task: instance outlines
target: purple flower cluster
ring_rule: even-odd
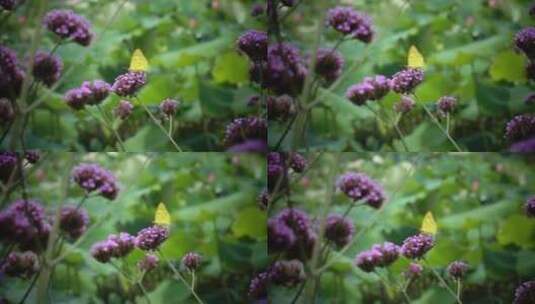
[[[306,277],[303,264],[301,261],[294,259],[292,260],[286,260],[276,261],[271,267],[269,271],[269,275],[270,281],[277,285],[281,285],[287,287],[294,287],[303,282]]]
[[[532,137],[532,138],[518,142],[515,143],[510,146],[509,150],[510,152],[519,153],[530,153],[535,152],[535,137]]]
[[[287,208],[280,211],[278,215],[268,220],[268,250],[271,252],[278,252],[285,251],[290,256],[302,258],[306,258],[310,256],[312,250],[317,237],[308,214],[301,210],[293,208]]]
[[[61,209],[60,218],[60,229],[72,239],[76,239],[80,237],[87,229],[89,222],[89,218],[88,214],[86,210],[82,208],[78,208],[74,206],[66,206]]]
[[[262,299],[267,298],[267,291],[270,279],[270,277],[269,272],[261,272],[256,275],[250,282],[248,290],[248,296],[252,299]]]
[[[353,85],[348,89],[346,93],[346,97],[352,102],[357,105],[363,105],[369,100],[373,100],[377,101],[387,95],[390,89],[390,85],[391,81],[386,77],[382,75],[378,75],[374,77],[367,77],[360,83]]]
[[[391,81],[391,88],[394,92],[398,93],[407,94],[412,92],[419,84],[423,82],[424,78],[424,71],[421,69],[409,68],[404,69],[398,72],[392,76]]]
[[[171,99],[164,99],[159,106],[159,108],[162,113],[168,117],[173,117],[176,113],[179,106],[179,102],[175,100]]]
[[[517,49],[521,51],[530,59],[535,59],[535,27],[527,27],[518,32],[515,37],[515,44]]]
[[[528,198],[526,202],[524,207],[525,213],[528,217],[535,217],[535,196],[531,196],[533,197]]]
[[[181,262],[182,266],[189,271],[192,272],[198,269],[201,264],[202,260],[202,256],[197,253],[193,252],[188,252],[182,257]]]
[[[276,43],[268,46],[268,56],[267,61],[254,65],[251,71],[251,79],[262,84],[263,87],[272,91],[278,95],[282,95],[287,94],[295,97],[301,93],[304,83],[305,78],[308,72],[305,61],[296,47],[287,43]]]
[[[401,248],[401,252],[406,258],[413,259],[418,259],[423,257],[427,252],[433,248],[435,244],[433,236],[423,233],[411,236],[404,240]]]
[[[98,261],[102,263],[107,263],[113,258],[119,258],[124,257],[130,253],[134,248],[135,238],[129,234],[122,231],[119,235],[111,235],[105,240],[97,243],[92,246],[90,250],[92,256]]]
[[[275,97],[271,96],[267,97],[267,102],[268,120],[276,120],[285,121],[291,117],[295,114],[295,101],[291,96],[287,95],[280,95],[282,96]]]
[[[410,97],[406,95],[402,95],[400,101],[395,104],[394,105],[394,110],[399,113],[403,113],[404,114],[409,112],[413,109],[416,104],[416,102]]]
[[[348,172],[339,177],[336,183],[337,187],[350,198],[356,201],[363,200],[369,205],[374,208],[380,208],[385,200],[385,195],[382,186],[380,185],[365,174],[353,172]]]
[[[357,255],[355,259],[355,264],[361,269],[366,272],[371,272],[377,267],[386,267],[390,265],[395,262],[398,258],[400,253],[400,247],[393,243],[389,242],[386,242],[382,244],[377,244],[373,245],[371,249],[362,252]]]
[[[25,0],[0,0],[0,7],[1,7],[5,10],[9,11],[13,10]]]
[[[9,48],[2,45],[0,45],[0,97],[12,98],[13,99],[19,95],[25,75],[24,71],[20,68],[19,63],[17,56],[15,52]]]
[[[253,30],[249,30],[240,36],[237,42],[238,49],[249,57],[251,61],[256,62],[261,62],[267,60],[268,36],[266,32],[259,31]]]
[[[123,120],[130,116],[133,110],[134,106],[129,101],[125,100],[121,100],[117,106],[114,110],[114,115],[119,118]]]
[[[268,184],[268,188],[270,192],[276,190],[277,188],[282,189],[286,188],[287,180],[287,175],[286,154],[278,152],[270,152],[267,156],[267,166]]]
[[[142,71],[129,71],[129,72],[119,75],[115,80],[111,88],[112,91],[119,96],[124,97],[131,96],[135,95],[138,90],[146,84],[147,80],[146,73]]]
[[[33,200],[29,200],[25,201],[21,199],[15,201],[7,208],[0,213],[0,240],[5,242],[18,244],[20,249],[29,250],[34,250],[44,249],[51,229],[51,225],[43,207],[40,202]]]
[[[337,31],[352,38],[357,39],[365,43],[369,43],[372,41],[374,34],[372,27],[372,22],[369,16],[350,7],[339,6],[329,10],[327,14],[327,24]]]
[[[515,297],[513,303],[514,304],[533,304],[535,299],[535,281],[527,281],[519,285],[515,291]]]
[[[226,127],[225,134],[223,142],[226,147],[231,147],[231,146],[243,143],[249,140],[261,140],[265,142],[267,139],[267,122],[265,119],[258,117],[244,117],[235,119]]]
[[[354,226],[351,220],[342,216],[338,214],[331,214],[326,218],[325,234],[325,238],[339,248],[343,247],[350,243],[350,242],[353,237],[355,230]]]
[[[49,87],[58,81],[61,75],[63,68],[63,63],[59,57],[46,52],[39,51],[35,54],[32,72],[34,77],[38,80],[42,82]]]
[[[296,152],[292,152],[289,156],[289,166],[294,172],[301,173],[305,170],[308,164],[308,162],[306,158],[302,155]]]
[[[12,105],[10,101],[6,98],[0,98],[0,125],[6,125],[13,121],[15,117],[15,113]]]
[[[0,268],[0,271],[8,276],[13,277],[18,277],[22,278],[27,279],[31,278],[39,269],[39,262],[37,257],[35,253],[30,251],[23,252],[11,252],[7,257]]]
[[[449,96],[443,96],[438,100],[437,104],[437,108],[442,115],[445,115],[453,112],[457,104],[457,100],[455,97]]]
[[[61,38],[71,40],[83,46],[88,46],[91,42],[93,35],[90,29],[92,25],[83,17],[76,14],[71,10],[52,10],[46,14],[43,21],[44,25],[52,32]]]
[[[447,270],[450,277],[454,279],[460,279],[464,278],[470,266],[466,263],[461,261],[454,261],[448,265]]]
[[[257,17],[263,15],[265,11],[264,5],[259,3],[257,3],[252,6],[250,14],[253,17]]]
[[[413,263],[410,263],[406,272],[404,272],[405,277],[412,280],[417,278],[420,277],[423,271],[423,266],[417,263],[411,262]]]
[[[512,120],[507,123],[505,133],[505,138],[511,142],[514,142],[530,138],[535,136],[535,115],[524,114],[515,116]]]
[[[110,200],[114,200],[118,196],[119,188],[115,176],[109,171],[96,164],[80,164],[73,169],[72,174],[72,178],[78,185],[89,193],[93,191],[98,191],[100,195]]]
[[[169,234],[169,230],[165,227],[157,225],[153,225],[153,226],[145,228],[139,231],[135,239],[135,244],[139,249],[144,250],[155,250],[168,238]]]
[[[14,152],[7,152],[3,151],[1,152],[0,153],[0,179],[3,183],[7,183],[13,174],[13,173],[16,168],[18,155]]]
[[[143,271],[148,272],[154,269],[158,266],[159,260],[159,259],[156,255],[150,254],[146,254],[143,258],[143,259],[138,262],[138,268]]]
[[[317,50],[315,69],[315,73],[321,77],[326,81],[330,83],[334,81],[341,75],[343,68],[344,64],[344,60],[342,56],[339,52],[334,49],[322,48]]]
[[[110,85],[104,81],[100,80],[95,80],[91,82],[89,81],[84,81],[80,87],[72,89],[66,92],[64,98],[67,104],[72,108],[76,110],[82,109],[88,105],[95,105],[99,104],[109,95],[110,89]]]

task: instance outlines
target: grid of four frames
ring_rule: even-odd
[[[535,90],[535,3],[525,0],[438,1],[292,0],[112,1],[0,0],[0,303],[338,303],[496,303],[535,304]]]

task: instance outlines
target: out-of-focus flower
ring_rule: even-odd
[[[529,217],[535,217],[535,196],[530,196],[532,197],[528,198],[526,202],[524,207],[526,215]]]
[[[266,32],[254,30],[248,30],[238,38],[237,45],[239,50],[245,54],[249,57],[251,61],[256,62],[267,61],[268,36]]]
[[[349,87],[346,93],[346,97],[353,103],[356,105],[364,105],[367,101],[372,100],[376,101],[382,98],[387,95],[390,89],[390,85],[391,81],[383,75],[378,75],[374,77],[367,77],[360,83],[353,85]]]
[[[24,158],[29,162],[27,163],[33,164],[37,163],[40,159],[41,156],[39,151],[37,150],[26,150],[24,154]]]
[[[267,141],[267,123],[265,119],[258,117],[245,117],[235,119],[226,127],[225,134],[223,141],[225,146],[229,147],[233,146],[237,144],[243,143],[248,140],[260,140]]]
[[[60,79],[63,68],[63,63],[59,57],[46,52],[39,51],[35,55],[32,72],[35,78],[43,83],[49,87]]]
[[[451,263],[450,263],[447,269],[449,276],[453,278],[454,279],[460,279],[464,278],[470,266],[466,263],[461,261],[455,261]]]
[[[525,53],[528,58],[533,59],[535,58],[535,27],[527,27],[518,32],[515,37],[515,44],[517,48],[521,51]]]
[[[18,277],[22,278],[27,279],[33,276],[39,269],[39,262],[37,257],[35,253],[31,251],[27,251],[23,252],[11,252],[7,257],[1,266],[0,271],[8,276],[14,277]]]
[[[535,281],[527,281],[519,285],[515,291],[515,297],[513,303],[514,304],[531,304],[535,303],[533,302],[535,298]]]
[[[328,82],[332,82],[336,80],[341,74],[343,69],[344,64],[344,60],[341,54],[337,51],[333,49],[322,48],[317,50],[317,55],[315,69],[315,73],[320,76]]]
[[[394,105],[394,110],[399,113],[403,113],[404,114],[409,112],[413,109],[416,104],[416,102],[410,97],[406,95],[402,95],[400,101],[395,104]]]
[[[159,106],[161,112],[168,117],[171,117],[175,115],[179,106],[179,102],[175,100],[171,99],[164,99]]]
[[[289,287],[294,287],[305,280],[306,276],[304,271],[304,267],[302,262],[294,259],[295,260],[288,260],[276,261],[272,266],[270,270],[270,277],[271,281],[275,284],[284,286]]]
[[[78,208],[74,206],[64,206],[61,211],[60,216],[60,229],[65,233],[72,239],[76,239],[80,237],[87,229],[89,222],[89,217],[86,210],[82,208]]]
[[[169,230],[165,227],[159,226],[160,225],[156,225],[149,227],[145,228],[139,231],[135,239],[135,245],[139,248],[143,250],[155,250],[168,238],[169,234]]]
[[[271,96],[267,97],[267,103],[268,119],[273,120],[278,120],[285,121],[291,117],[295,114],[295,101],[291,96],[287,95],[284,95],[276,97]]]
[[[374,249],[370,249],[362,252],[357,255],[355,259],[355,265],[365,272],[370,272],[374,271],[375,267],[376,267],[380,266],[382,259],[382,253],[378,250]]]
[[[123,120],[127,118],[130,116],[133,110],[134,106],[129,101],[125,100],[121,100],[117,106],[114,110],[114,115],[119,118]]]
[[[146,84],[147,80],[146,73],[142,71],[129,71],[129,72],[119,75],[115,80],[111,88],[112,91],[119,96],[123,97],[132,96],[136,94],[138,90],[142,88]]]
[[[409,264],[407,271],[404,272],[405,277],[409,278],[410,279],[415,279],[421,276],[421,275],[423,271],[423,266],[417,263],[412,262],[412,263]]]
[[[335,244],[339,248],[346,246],[351,240],[353,236],[354,232],[354,226],[351,220],[342,216],[338,214],[331,214],[326,218],[325,234],[325,238]]]
[[[525,140],[520,141],[515,143],[510,146],[509,150],[510,152],[519,153],[530,153],[535,152],[535,137],[532,137],[532,138]]]
[[[150,254],[146,254],[143,258],[143,259],[138,262],[138,268],[143,271],[148,272],[154,269],[158,266],[159,260],[159,259],[156,255]]]
[[[20,66],[16,53],[11,49],[5,46],[0,45],[0,97],[10,98],[14,100],[20,93],[25,74],[23,70]]]
[[[342,192],[355,201],[363,200],[372,207],[377,208],[381,207],[385,199],[384,191],[381,185],[380,185],[365,174],[353,172],[348,172],[338,178],[336,185]]]
[[[391,88],[394,92],[398,93],[407,94],[411,93],[419,84],[423,82],[424,78],[424,73],[423,69],[407,68],[401,71],[400,71],[394,75],[391,79]]]
[[[98,191],[100,195],[110,200],[114,200],[117,196],[119,189],[115,176],[109,171],[95,164],[80,164],[73,169],[72,174],[73,179],[78,185],[89,193],[93,191]]]
[[[535,136],[535,115],[523,114],[515,116],[512,120],[507,123],[505,133],[505,138],[511,142],[515,142],[527,139]]]
[[[46,28],[61,38],[71,40],[83,46],[88,46],[91,42],[93,35],[91,31],[91,24],[83,17],[74,13],[72,10],[60,9],[56,10],[52,10],[45,15],[43,22]]]
[[[430,234],[421,233],[416,235],[408,237],[403,243],[401,248],[401,252],[406,258],[413,259],[418,259],[423,257],[427,252],[433,248],[435,244],[434,239]]]
[[[338,6],[329,10],[327,14],[327,24],[337,31],[347,36],[360,40],[365,43],[369,43],[372,41],[374,34],[372,27],[372,22],[369,16],[350,7]]]
[[[188,271],[192,272],[198,269],[201,264],[202,258],[198,253],[194,252],[187,252],[182,258],[181,263]]]
[[[306,158],[300,154],[296,152],[291,152],[289,158],[289,167],[292,168],[294,172],[300,173],[304,172],[308,164],[308,162]]]
[[[87,105],[96,105],[101,103],[109,95],[110,89],[110,85],[104,81],[100,80],[95,80],[91,82],[89,81],[84,81],[80,87],[72,89],[66,92],[64,98],[68,105],[75,110],[79,110],[83,108]]]

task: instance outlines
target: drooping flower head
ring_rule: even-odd
[[[519,285],[515,291],[515,297],[513,303],[514,304],[531,304],[535,303],[533,302],[535,298],[535,281],[527,281]]]
[[[451,263],[448,266],[447,270],[450,277],[454,279],[460,279],[464,278],[470,266],[466,263],[461,261],[455,261]]]
[[[419,84],[423,82],[424,78],[424,72],[422,69],[414,68],[407,68],[400,71],[394,75],[391,79],[391,88],[394,92],[404,94],[408,94],[412,92]]]
[[[129,101],[125,100],[121,100],[117,106],[114,110],[114,115],[119,118],[123,120],[124,120],[130,116],[133,110],[134,106]]]
[[[528,58],[533,59],[535,58],[535,27],[527,27],[518,32],[515,37],[515,44],[517,49],[525,53]]]
[[[187,252],[182,258],[181,263],[185,269],[186,268],[188,271],[192,272],[198,269],[201,264],[202,259],[201,255],[195,252]]]
[[[435,244],[434,239],[430,234],[421,233],[416,235],[408,237],[403,243],[401,248],[401,252],[406,258],[413,259],[419,259],[423,257],[427,252],[433,248]]]
[[[63,63],[59,57],[51,54],[47,52],[38,51],[35,55],[32,72],[34,77],[38,80],[42,82],[49,87],[59,80],[61,73],[63,69]]]
[[[91,42],[93,35],[91,31],[91,24],[83,17],[74,13],[72,10],[62,9],[52,10],[45,15],[43,22],[46,28],[61,38],[71,40],[83,46],[88,46]]]
[[[24,279],[28,279],[32,277],[39,269],[39,262],[37,257],[35,253],[31,251],[27,251],[23,252],[11,252],[3,262],[0,268],[0,271],[8,276],[13,277],[19,277]]]
[[[112,91],[119,96],[124,97],[132,96],[136,94],[138,90],[142,88],[146,84],[147,80],[146,73],[142,71],[130,71],[126,73],[119,75],[115,80],[111,88]]]
[[[0,45],[0,97],[10,98],[15,99],[20,93],[25,74],[22,68],[20,68],[19,62],[16,53],[11,49],[5,46]]]
[[[225,146],[228,147],[245,142],[245,141],[254,139],[259,140],[267,141],[267,123],[265,119],[258,117],[246,117],[234,119],[226,128],[225,135],[223,141]]]
[[[73,169],[72,174],[73,180],[82,188],[89,193],[94,191],[98,191],[100,195],[110,200],[114,200],[118,196],[119,188],[115,177],[110,171],[103,168],[96,164],[80,164]]]
[[[381,185],[364,174],[353,172],[349,172],[339,177],[336,184],[338,188],[350,198],[355,201],[363,200],[372,207],[377,208],[381,207],[385,199],[384,191]]]
[[[402,95],[400,101],[395,104],[394,105],[394,110],[399,113],[403,113],[404,114],[409,112],[413,109],[416,104],[416,102],[410,97],[406,95]]]
[[[287,94],[291,96],[296,96],[301,93],[304,83],[305,78],[308,72],[305,61],[301,55],[299,49],[292,45],[287,43],[277,43],[268,46],[268,61],[261,64],[255,64],[251,71],[251,79],[256,82],[261,83],[263,87],[272,91],[277,95],[282,95]]]
[[[292,260],[286,260],[276,261],[272,266],[270,270],[270,277],[271,281],[275,284],[284,286],[289,287],[294,287],[303,282],[306,277],[303,264],[301,261],[294,259]]]
[[[175,100],[171,99],[168,98],[168,99],[163,100],[159,106],[160,111],[165,115],[168,117],[171,117],[175,115],[179,106],[179,102]]]
[[[267,97],[267,102],[268,120],[275,120],[286,121],[295,114],[295,101],[291,96],[287,95],[284,95],[276,97],[272,96]]]
[[[169,234],[169,230],[165,227],[157,225],[153,225],[153,226],[145,228],[139,231],[135,239],[135,245],[139,248],[143,250],[155,250],[168,238]]]
[[[41,203],[35,200],[26,200],[21,199],[13,202],[7,208],[0,212],[0,240],[18,244],[21,249],[28,250],[41,250],[46,248],[46,243],[51,229],[51,225]]]
[[[64,206],[61,211],[60,216],[60,229],[67,235],[72,239],[76,239],[80,237],[87,229],[89,222],[89,218],[88,214],[86,210],[82,208],[78,208],[74,206]]]
[[[368,77],[364,78],[362,82],[349,87],[346,93],[346,97],[352,102],[356,105],[364,105],[367,101],[372,100],[378,101],[382,98],[387,95],[390,89],[390,85],[391,81],[383,75],[378,75],[374,77]]]
[[[528,198],[526,202],[524,207],[526,215],[529,217],[535,217],[535,196],[531,196],[533,197]]]
[[[324,79],[329,83],[334,81],[341,75],[343,68],[344,64],[344,60],[341,54],[337,51],[333,49],[321,48],[317,52],[316,62],[315,69],[315,73],[320,76]]]
[[[505,133],[505,137],[509,142],[514,142],[530,138],[535,136],[535,115],[524,114],[515,116],[512,120],[507,123]]]
[[[138,268],[143,271],[148,272],[154,269],[158,266],[159,260],[159,259],[156,255],[150,254],[146,254],[143,258],[143,259],[138,262]]]
[[[255,30],[248,30],[238,38],[237,45],[239,50],[245,54],[249,57],[251,61],[256,62],[267,61],[268,37],[266,32],[259,31]]]
[[[438,100],[437,104],[437,108],[441,114],[445,115],[453,112],[457,104],[457,100],[455,97],[449,96],[443,96]]]
[[[331,214],[326,218],[325,234],[325,238],[336,245],[339,248],[346,246],[351,240],[355,231],[354,226],[351,220],[342,216],[338,214]]]
[[[337,31],[345,35],[359,40],[365,43],[369,43],[372,41],[374,34],[372,27],[372,22],[369,16],[350,7],[338,6],[329,10],[327,14],[327,24]]]

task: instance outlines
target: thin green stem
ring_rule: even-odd
[[[180,273],[169,260],[166,259],[163,254],[159,249],[158,252],[162,260],[166,262],[169,267],[172,271],[175,276],[179,280],[189,289],[191,293],[199,304],[204,304],[204,303],[200,298],[192,287],[184,278]]]
[[[460,303],[461,301],[462,285],[461,279],[457,279],[457,298]]]
[[[39,276],[40,272],[39,272],[35,274],[33,279],[32,279],[31,283],[25,292],[23,296],[19,302],[19,304],[23,304],[25,302],[31,291],[34,288],[38,278],[39,278]]]
[[[451,136],[447,130],[445,130],[438,120],[429,110],[425,105],[422,105],[422,106],[427,114],[432,120],[434,124],[435,124],[454,146],[458,152],[463,152],[456,142]]]
[[[453,296],[458,304],[462,304],[462,303],[457,295],[450,287],[447,283],[442,277],[435,269],[431,267],[425,258],[423,260],[426,266],[431,270],[435,277],[439,280],[440,284],[441,285]]]
[[[112,131],[114,134],[118,142],[120,147],[123,152],[126,152],[126,149],[123,141],[118,132],[114,127],[112,121],[109,120],[109,118],[105,112],[101,107],[102,106],[98,105],[96,106],[103,119],[104,122],[108,129]]]
[[[303,291],[305,287],[307,281],[306,280],[302,282],[297,292],[290,303],[293,304],[297,303],[297,302]]]
[[[145,110],[152,120],[161,130],[168,138],[172,144],[178,152],[182,152],[182,150],[178,145],[173,138],[167,131],[163,126],[153,114],[147,106],[143,103],[136,97],[135,97],[138,102],[139,103],[140,103],[144,110]]]

